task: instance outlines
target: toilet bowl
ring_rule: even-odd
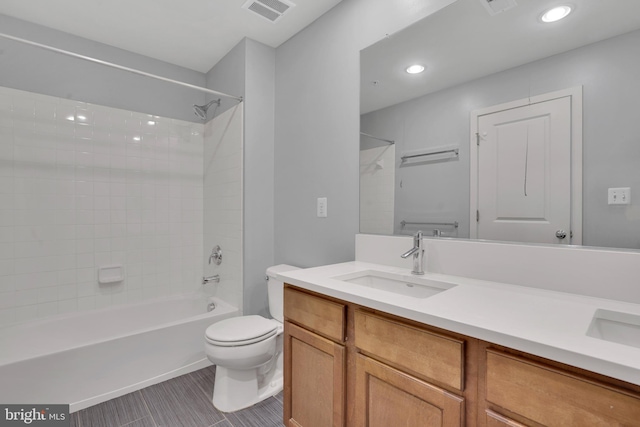
[[[216,365],[215,381],[212,402],[217,409],[224,412],[232,412],[243,409],[279,393],[283,387],[283,292],[283,283],[275,278],[276,273],[298,269],[288,265],[278,265],[267,269],[269,308],[270,313],[274,318],[270,319],[257,315],[242,316],[223,320],[208,327],[205,333],[205,352],[209,360]]]

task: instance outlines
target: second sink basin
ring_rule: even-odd
[[[640,316],[632,314],[601,309],[597,309],[587,332],[588,336],[608,341],[635,347],[640,348]]]
[[[414,277],[372,270],[364,271],[333,277],[335,279],[396,294],[417,298],[427,298],[454,287],[457,285],[444,282],[436,281],[422,278],[418,276]]]

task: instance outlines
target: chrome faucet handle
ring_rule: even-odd
[[[401,255],[400,254],[401,258],[405,259],[412,255],[413,255],[418,252],[419,248],[418,248],[414,246],[414,247],[409,250]]]
[[[222,251],[219,245],[216,245],[213,249],[208,261],[209,264],[212,264],[212,262],[216,265],[220,265],[222,261]]]
[[[413,238],[414,246],[409,250],[401,255],[401,258],[407,258],[411,255],[417,256],[420,250],[421,252],[422,248],[422,238],[423,236],[422,231],[419,231],[414,234]]]

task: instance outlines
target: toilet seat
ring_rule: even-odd
[[[205,333],[206,341],[211,344],[222,347],[231,347],[248,345],[265,340],[273,336],[277,335],[278,331],[279,322],[256,315],[251,315],[231,318],[223,320],[212,325],[207,328]]]

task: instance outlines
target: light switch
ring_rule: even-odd
[[[327,199],[328,198],[324,197],[322,198],[318,198],[317,201],[317,217],[319,217],[323,218],[327,217]]]
[[[630,198],[631,194],[629,187],[624,188],[608,188],[608,205],[629,205],[631,202]]]

